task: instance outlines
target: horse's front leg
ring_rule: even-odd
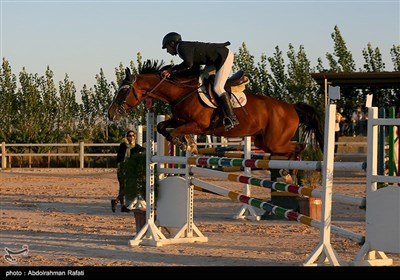
[[[160,122],[157,126],[157,130],[160,134],[164,136],[166,140],[179,147],[181,150],[186,151],[188,146],[192,146],[191,142],[187,141],[186,139],[186,135],[174,136],[171,135],[171,131],[173,131],[176,126],[179,125],[177,121],[173,119],[171,119],[164,121]]]
[[[188,150],[188,145],[186,141],[184,136],[180,136],[176,137],[173,137],[171,142],[175,145],[181,149],[179,150],[186,151]]]
[[[177,137],[184,135],[188,147],[188,151],[193,153],[196,154],[198,153],[197,145],[192,135],[200,134],[204,132],[202,130],[196,123],[192,122],[190,123],[186,123],[182,125],[177,127],[170,132],[172,138]]]
[[[157,123],[157,132],[164,136],[165,137],[167,141],[172,142],[173,138],[170,133],[171,130],[175,128],[175,122],[171,119]]]

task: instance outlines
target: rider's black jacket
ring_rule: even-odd
[[[212,43],[196,42],[182,41],[178,43],[177,50],[179,57],[184,61],[180,64],[176,65],[172,68],[172,73],[175,74],[189,69],[193,67],[199,67],[200,65],[213,66],[215,67],[217,72],[219,70],[225,61],[229,51],[226,47],[230,45],[230,41],[223,43]]]

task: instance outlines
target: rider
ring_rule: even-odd
[[[164,76],[168,77],[172,74],[175,74],[201,65],[212,66],[216,68],[214,87],[214,91],[218,96],[224,112],[224,118],[223,122],[225,130],[229,130],[240,123],[234,113],[232,105],[230,101],[229,95],[224,88],[229,75],[232,69],[234,56],[231,50],[226,47],[230,45],[230,42],[220,43],[210,43],[198,42],[182,41],[181,35],[175,32],[170,32],[164,36],[162,43],[162,49],[166,49],[171,55],[178,55],[183,61],[182,63],[174,66],[168,71],[163,71]]]

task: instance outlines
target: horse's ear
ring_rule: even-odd
[[[131,76],[131,72],[129,68],[130,67],[126,67],[125,72],[125,80],[130,81],[132,80]]]

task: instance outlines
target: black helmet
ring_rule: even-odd
[[[167,45],[168,45],[172,42],[176,43],[182,41],[182,39],[181,35],[175,32],[171,32],[167,34],[166,34],[163,39],[162,44],[162,49],[165,49]]]

